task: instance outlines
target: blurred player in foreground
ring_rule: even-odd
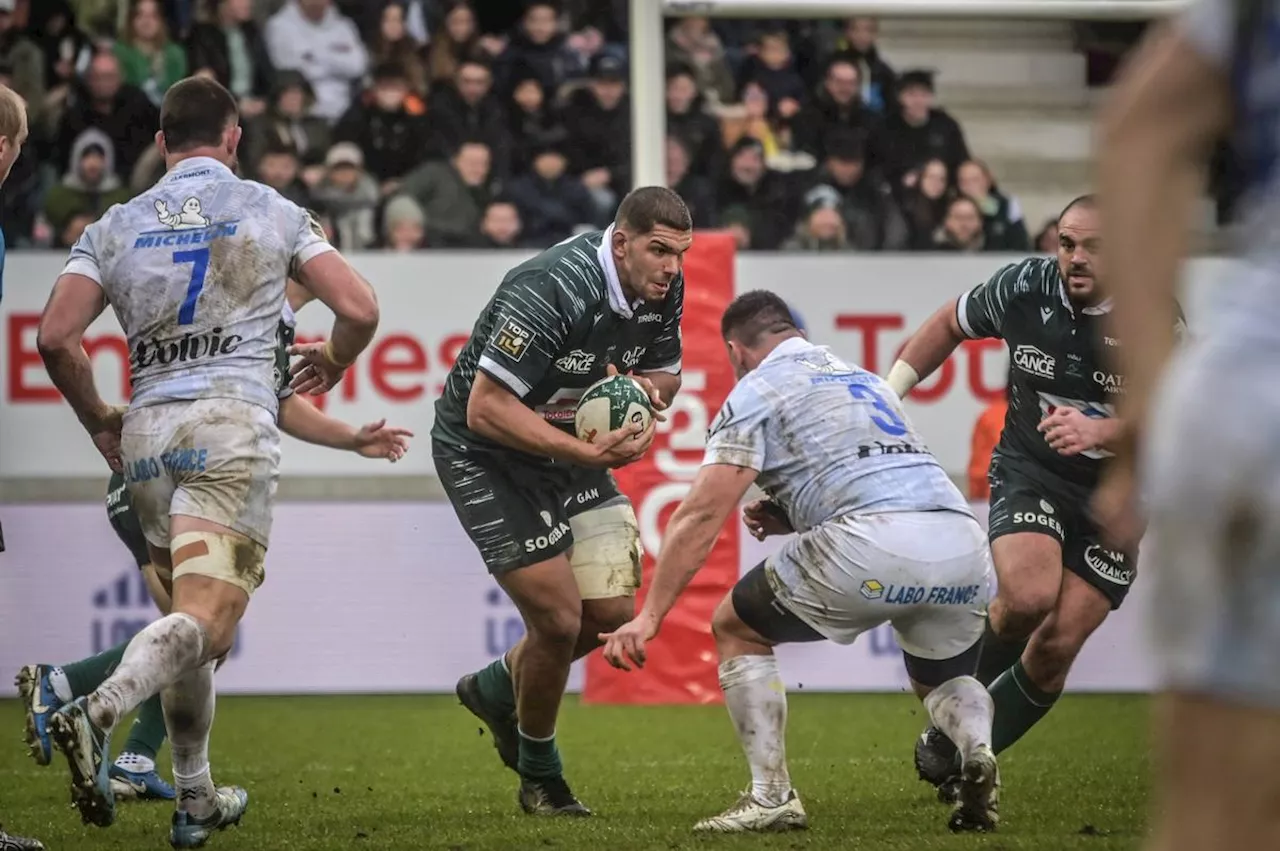
[[[1143,533],[1134,497],[1138,478],[1151,524],[1146,553],[1156,587],[1152,611],[1164,692],[1157,704],[1158,776],[1152,850],[1280,849],[1280,601],[1280,396],[1275,389],[1280,363],[1280,187],[1280,91],[1275,84],[1280,68],[1280,4],[1272,0],[1196,0],[1178,23],[1157,29],[1136,52],[1118,82],[1104,116],[1100,149],[1105,228],[1115,262],[1116,331],[1126,342],[1115,354],[1129,377],[1126,410],[1136,429],[1098,496],[1097,511],[1121,546]],[[1211,327],[1170,360],[1174,348],[1170,309],[1206,164],[1215,142],[1232,134],[1245,180],[1240,204],[1242,260],[1221,284]]]
[[[682,354],[683,256],[693,240],[690,213],[678,195],[663,187],[639,187],[622,200],[612,227],[565,240],[508,272],[482,313],[437,402],[432,442],[435,465],[450,501],[490,572],[520,611],[528,632],[515,648],[479,672],[461,678],[456,689],[463,704],[489,727],[504,763],[521,776],[519,803],[531,815],[590,815],[565,782],[555,735],[558,712],[572,661],[599,647],[598,636],[631,618],[640,577],[639,533],[634,512],[607,470],[637,460],[652,442],[654,424],[639,434],[629,425],[588,444],[574,435],[574,412],[584,390],[610,373],[633,371],[660,411],[679,390]]]
[[[108,775],[111,733],[124,715],[161,691],[178,798],[169,838],[174,847],[200,847],[215,830],[240,821],[249,796],[241,788],[213,786],[207,750],[215,703],[214,661],[227,652],[251,594],[263,581],[279,462],[275,350],[289,276],[331,308],[337,317],[328,343],[306,349],[295,389],[325,389],[335,384],[374,335],[379,312],[372,291],[327,241],[312,216],[267,187],[237,178],[231,168],[241,135],[235,99],[215,81],[192,77],[166,92],[157,141],[168,171],[156,186],[92,224],[75,246],[40,321],[37,343],[48,373],[114,471],[123,471],[156,567],[172,575],[172,612],[136,634],[114,672],[91,694],[65,705],[48,723],[54,745],[68,757],[74,801],[84,820],[105,827],[115,820],[114,798]],[[131,348],[132,399],[126,416],[101,401],[82,342],[83,333],[110,303]]]
[[[1060,216],[1057,258],[1034,257],[999,269],[990,279],[944,305],[911,337],[885,380],[900,398],[939,367],[964,339],[995,338],[1004,340],[1010,353],[1007,418],[989,467],[990,499],[988,533],[999,586],[990,608],[977,678],[988,686],[995,704],[994,750],[998,754],[1014,744],[1049,712],[1063,692],[1070,668],[1087,639],[1124,600],[1136,576],[1136,551],[1105,546],[1088,506],[1102,469],[1124,432],[1125,423],[1116,416],[1116,405],[1125,392],[1125,375],[1102,358],[1123,343],[1102,325],[1111,308],[1104,245],[1094,198],[1086,195],[1069,203]],[[943,801],[952,798],[959,768],[954,746],[937,729],[928,729],[915,745],[919,776],[938,787]]]
[[[6,86],[0,85],[0,185],[4,182],[19,156],[28,134],[26,105],[22,98]],[[0,851],[41,851],[45,847],[37,840],[9,834],[0,827]],[[3,295],[3,273],[5,250],[4,234],[0,230],[0,299]],[[0,527],[0,553],[4,553],[3,531]]]
[[[311,293],[295,283],[288,282],[285,310],[277,328],[279,340],[276,351],[276,384],[279,401],[279,430],[303,442],[354,452],[368,458],[398,461],[407,451],[412,433],[402,428],[387,427],[384,420],[357,429],[328,416],[296,394],[291,387],[288,350],[294,343],[296,311],[312,299]],[[119,664],[129,644],[128,640],[95,656],[62,666],[39,664],[25,666],[17,677],[18,692],[27,714],[26,734],[29,751],[39,765],[49,764],[52,750],[47,722],[61,706],[96,689]],[[155,758],[167,734],[159,693],[143,702],[124,747],[108,771],[116,799],[174,800],[174,790],[156,771]],[[173,578],[154,564],[122,473],[112,473],[106,497],[107,516],[115,532],[134,557],[152,597],[163,615],[171,614],[169,587]]]
[[[757,538],[796,531],[798,536],[743,577],[719,606],[711,622],[720,657],[719,676],[728,709],[752,771],[752,785],[733,808],[696,824],[695,830],[717,833],[807,828],[807,816],[791,782],[785,760],[786,696],[773,647],[783,643],[831,640],[844,645],[886,621],[893,624],[915,692],[923,700],[933,722],[959,745],[963,763],[959,802],[949,821],[954,830],[993,830],[997,825],[998,768],[991,747],[992,701],[974,677],[992,568],[985,537],[964,499],[906,418],[900,403],[876,375],[845,364],[798,333],[786,304],[772,292],[756,291],[738,297],[722,316],[722,332],[738,381],[710,429],[703,466],[667,528],[651,586],[638,616],[606,638],[605,657],[618,668],[645,662],[645,641],[652,639],[682,590],[703,564],[720,531],[753,482],[770,497],[747,506],[743,520]]]

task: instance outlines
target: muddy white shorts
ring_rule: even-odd
[[[131,410],[125,415],[122,436],[122,451],[127,486],[146,539],[156,547],[167,548],[170,542],[170,515],[194,516],[229,528],[264,546],[268,546],[280,459],[280,438],[274,413],[258,405],[227,399],[210,399],[187,403],[168,403]]]
[[[909,655],[928,660],[952,659],[972,647],[983,634],[985,610],[991,593],[992,564],[984,530],[971,516],[950,511],[850,515],[821,525],[796,536],[764,563],[777,601],[821,635],[839,644],[851,644],[860,634],[888,621],[893,624],[899,645]]]

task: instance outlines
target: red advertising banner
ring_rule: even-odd
[[[716,233],[698,233],[685,260],[686,287],[683,320],[683,381],[681,390],[644,459],[617,471],[618,482],[635,507],[645,551],[644,579],[637,605],[643,602],[667,522],[687,492],[701,462],[708,427],[733,386],[734,378],[719,331],[720,317],[734,296],[735,244],[730,236]],[[710,627],[712,613],[739,576],[738,517],[723,528],[707,561],[669,613],[657,638],[648,646],[646,668],[628,673],[612,668],[597,651],[588,658],[583,700],[598,703],[664,704],[721,702],[715,646]]]

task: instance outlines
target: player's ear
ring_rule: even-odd
[[[163,158],[167,158],[167,151],[165,143],[164,135],[162,131],[157,131],[155,135],[155,144],[160,153]]]
[[[243,132],[242,128],[237,122],[229,128],[224,140],[227,147],[227,153],[233,155],[237,152]]]

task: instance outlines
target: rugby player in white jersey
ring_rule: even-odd
[[[644,664],[645,648],[680,593],[705,560],[721,528],[754,482],[769,496],[746,507],[743,521],[758,538],[795,531],[798,535],[744,576],[721,603],[711,621],[720,657],[719,681],[752,773],[752,786],[731,809],[696,824],[695,830],[718,833],[806,828],[808,818],[792,786],[785,759],[786,696],[773,648],[777,644],[829,640],[845,645],[885,621],[893,624],[913,687],[936,724],[958,745],[962,761],[960,797],[949,823],[953,830],[992,830],[997,824],[998,769],[991,747],[992,701],[975,677],[992,566],[984,534],[962,497],[906,417],[897,396],[874,374],[843,362],[799,334],[787,305],[773,293],[757,290],[738,297],[725,312],[720,325],[738,381],[710,429],[703,466],[667,528],[647,597],[637,618],[606,637],[605,657],[618,668]]]
[[[1156,597],[1152,610],[1164,692],[1156,707],[1160,766],[1153,836],[1148,847],[1157,851],[1280,848],[1280,558],[1280,317],[1280,77],[1280,2],[1273,0],[1195,0],[1179,22],[1159,29],[1140,47],[1120,79],[1104,116],[1101,164],[1103,226],[1114,266],[1115,326],[1126,345],[1115,351],[1129,378],[1125,406],[1136,427],[1097,497],[1096,507],[1113,539],[1124,545],[1139,537],[1143,526],[1132,495],[1139,480],[1151,529],[1144,543]],[[1216,288],[1203,334],[1173,355],[1169,307],[1204,171],[1215,141],[1233,135],[1243,191],[1237,208],[1242,256]]]
[[[51,736],[71,767],[73,799],[84,820],[104,827],[113,823],[115,808],[108,776],[110,735],[119,720],[152,694],[162,691],[178,799],[169,839],[175,847],[199,847],[213,831],[240,820],[248,801],[244,789],[215,787],[210,776],[207,745],[214,710],[213,661],[227,651],[252,593],[262,582],[280,454],[274,374],[277,325],[284,306],[286,278],[293,277],[333,311],[336,317],[329,343],[306,351],[306,369],[320,390],[332,386],[373,337],[379,312],[371,289],[329,245],[313,217],[266,186],[237,178],[231,169],[241,134],[235,100],[222,86],[204,78],[190,78],[171,87],[165,96],[157,142],[168,172],[156,186],[126,204],[113,207],[79,239],[40,319],[38,346],[51,378],[113,469],[123,470],[156,566],[172,574],[172,612],[137,633],[113,674],[96,691],[65,706],[50,722]],[[110,303],[131,347],[132,400],[122,419],[98,394],[81,335]]]

